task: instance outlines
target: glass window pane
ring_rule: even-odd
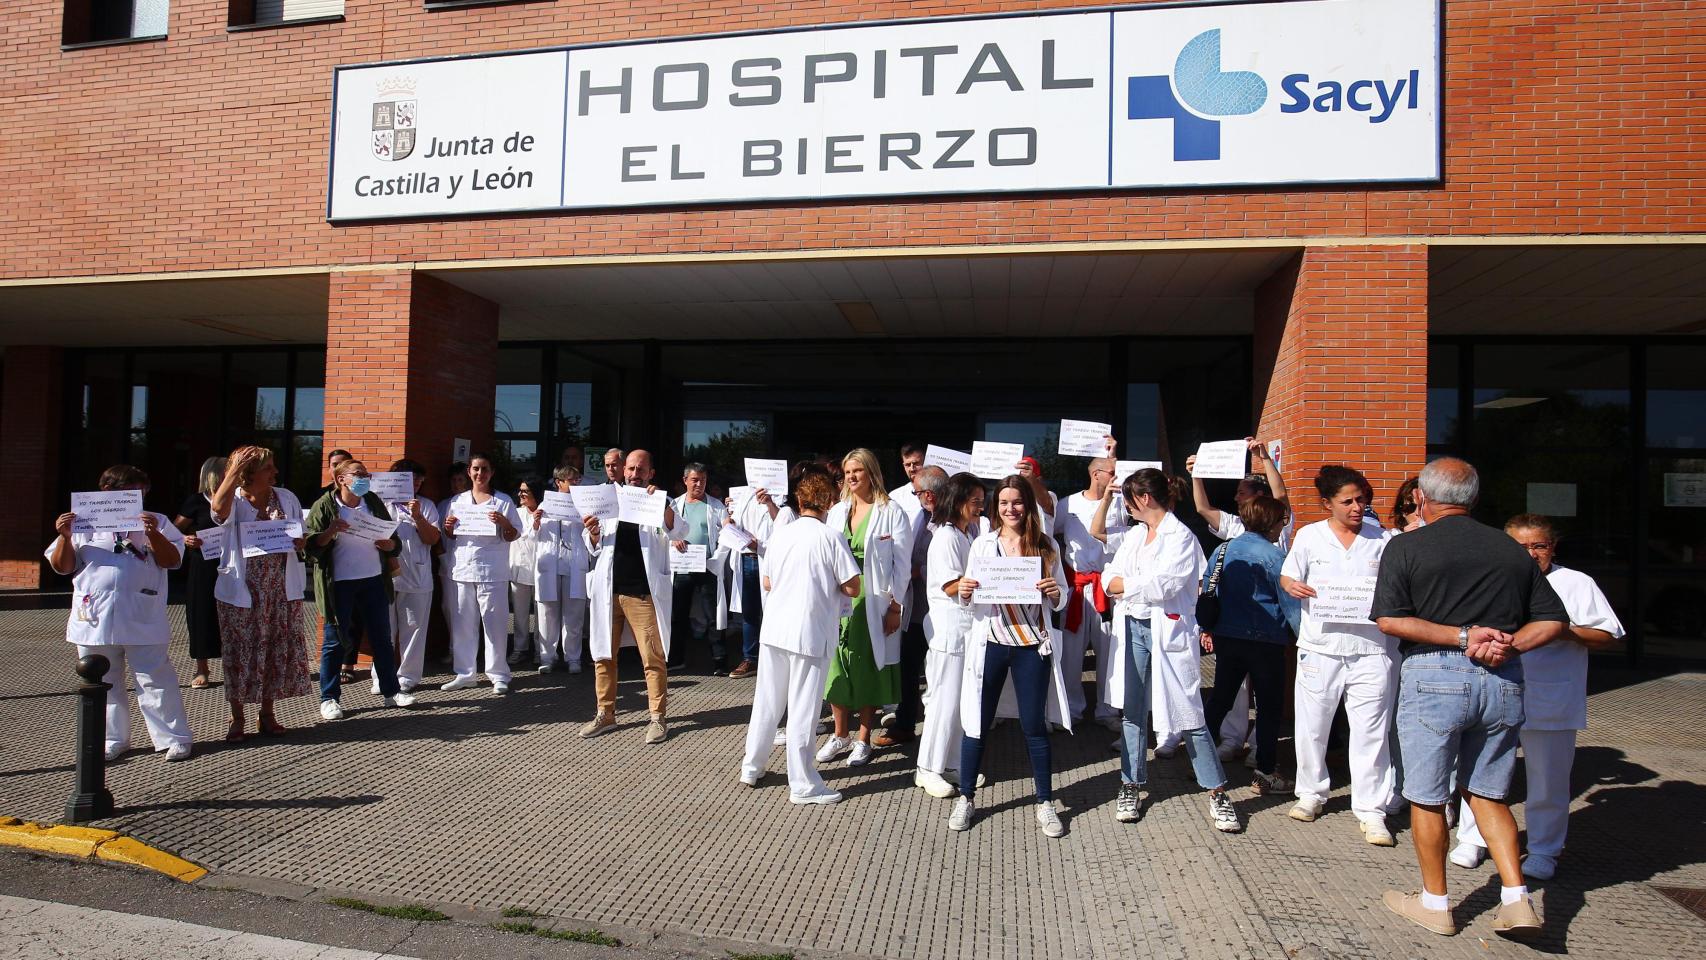
[[[593,384],[589,382],[559,382],[557,386],[555,420],[551,432],[559,447],[585,444],[590,438],[589,434],[593,424]]]
[[[281,387],[259,387],[255,391],[254,429],[259,430],[273,431],[286,429],[285,416],[287,388]]]
[[[1451,344],[1430,344],[1428,356],[1427,441],[1430,445],[1455,445],[1461,442],[1459,434],[1459,407],[1461,392],[1459,377],[1461,348]]]
[[[1058,455],[1059,431],[1059,420],[1037,421],[1013,420],[990,420],[983,424],[982,439],[987,441],[1024,444],[1026,455],[1036,458],[1042,466],[1046,484],[1051,490],[1066,491],[1082,489],[1086,481],[1087,459]]]
[[[1690,345],[1666,345],[1651,346],[1646,350],[1648,383],[1646,442],[1649,446],[1667,448],[1706,448],[1706,378],[1701,374],[1706,368],[1706,348]]]
[[[499,348],[494,413],[494,429],[499,432],[539,433],[543,428],[540,418],[542,392],[541,388],[542,354],[538,348]]]
[[[230,447],[253,441],[259,430],[281,430],[285,428],[284,411],[285,392],[288,388],[288,357],[284,351],[235,351],[230,354],[230,380],[226,388],[226,438]]]
[[[1598,345],[1526,345],[1522,346],[1477,346],[1474,352],[1475,445],[1482,449],[1501,445],[1599,448],[1629,444],[1630,421],[1627,347]]]
[[[512,494],[517,483],[524,477],[537,476],[539,471],[538,456],[538,442],[533,439],[507,438],[500,437],[494,443],[492,454],[496,489]]]
[[[144,385],[133,385],[131,389],[131,408],[130,427],[134,430],[146,429],[148,422],[148,387]]]
[[[685,419],[683,423],[683,463],[698,462],[705,464],[709,470],[708,489],[721,490],[745,483],[745,457],[764,457],[769,447],[769,426],[767,418],[737,418]],[[666,481],[672,490],[679,486],[679,471],[672,471]]]
[[[132,429],[147,433],[138,437],[130,455],[133,462],[149,474],[152,489],[166,496],[159,503],[174,511],[195,487],[197,470],[205,458],[230,452],[221,448],[219,421],[223,359],[219,350],[138,351],[132,357]]]
[[[128,390],[124,377],[124,358],[117,353],[85,355],[82,360],[82,428],[67,438],[71,444],[70,475],[66,478],[72,489],[92,489],[99,475],[106,467],[127,459],[128,432],[124,413]]]
[[[1118,458],[1132,460],[1159,460],[1160,437],[1163,433],[1161,420],[1162,410],[1160,385],[1155,383],[1132,383],[1127,386],[1125,435],[1117,438],[1119,442],[1116,453]]]
[[[281,482],[299,497],[306,508],[318,498],[321,487],[323,437],[318,434],[297,434],[292,437],[289,451],[280,449],[283,442],[279,437],[269,438],[268,443],[282,459],[281,468]]]
[[[297,353],[296,362],[293,422],[294,429],[320,431],[324,430],[324,384],[325,356],[322,351],[305,350]]]
[[[1644,657],[1699,659],[1706,655],[1706,458],[1655,456],[1648,461],[1647,494],[1652,505],[1646,554]],[[1601,584],[1629,627],[1627,615],[1607,583]]]

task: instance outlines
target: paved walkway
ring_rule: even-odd
[[[279,713],[292,734],[228,747],[219,741],[226,715],[220,690],[184,691],[200,746],[192,763],[171,765],[143,751],[121,760],[108,777],[122,810],[106,824],[205,864],[225,879],[289,892],[332,891],[491,910],[517,906],[611,931],[637,945],[649,932],[714,938],[821,954],[908,958],[1151,957],[1520,957],[1532,951],[1492,936],[1489,923],[1498,888],[1490,866],[1451,874],[1462,935],[1442,940],[1392,917],[1378,904],[1381,889],[1416,884],[1413,854],[1400,818],[1396,850],[1363,844],[1341,787],[1323,820],[1307,826],[1284,817],[1289,800],[1234,793],[1250,824],[1242,836],[1214,832],[1184,759],[1154,763],[1147,816],[1135,827],[1113,823],[1116,763],[1101,727],[1055,737],[1056,787],[1070,832],[1060,841],[1043,838],[1030,814],[1023,748],[1012,724],[996,732],[978,826],[964,835],[945,830],[949,805],[910,786],[910,758],[890,750],[869,767],[826,772],[848,800],[838,807],[792,807],[780,776],[753,792],[735,783],[751,684],[696,675],[671,679],[672,739],[659,746],[643,744],[644,692],[636,664],[624,664],[622,730],[590,742],[574,736],[593,709],[591,676],[519,674],[514,696],[496,699],[486,690],[426,693],[417,711],[382,711],[363,683],[345,696],[347,720],[321,725],[312,697],[288,702]],[[1706,674],[1601,679],[1622,685],[1596,695],[1577,767],[1578,798],[1569,851],[1558,879],[1539,888],[1547,926],[1540,950],[1589,957],[1706,956],[1706,923],[1654,887],[1706,888]],[[61,612],[0,612],[0,731],[0,814],[57,819],[70,785],[71,674]]]

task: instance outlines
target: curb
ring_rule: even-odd
[[[36,852],[97,859],[149,869],[185,883],[193,883],[209,874],[205,868],[114,831],[74,826],[25,822],[13,817],[0,816],[0,846],[18,848]]]

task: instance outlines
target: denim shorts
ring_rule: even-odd
[[[1514,772],[1520,731],[1524,718],[1521,664],[1516,660],[1494,671],[1477,664],[1456,649],[1431,649],[1409,653],[1402,662],[1396,715],[1403,774],[1402,794],[1410,802],[1428,807],[1449,802],[1456,786],[1487,799],[1503,800],[1508,793]]]

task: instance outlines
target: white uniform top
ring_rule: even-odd
[[[1349,548],[1342,547],[1329,519],[1307,525],[1298,532],[1282,566],[1282,575],[1307,584],[1377,576],[1381,557],[1391,535],[1376,525],[1362,524]],[[1320,621],[1311,613],[1312,601],[1302,600],[1302,613],[1297,644],[1301,649],[1341,657],[1383,653],[1396,654],[1398,641],[1383,634],[1373,622],[1353,623]]]
[[[727,607],[728,613],[744,613],[744,575],[742,571],[742,556],[750,554],[762,557],[767,543],[775,530],[792,518],[793,514],[789,508],[779,506],[777,516],[772,519],[768,508],[749,496],[744,500],[735,504],[738,510],[731,512],[735,525],[754,537],[750,548],[739,553],[730,552],[726,557],[731,576]],[[759,594],[761,606],[767,602],[767,596],[761,589]]]
[[[442,553],[439,563],[439,576],[446,584],[446,593],[451,589],[447,586],[452,580],[453,557],[451,551],[454,540],[447,536],[441,541]],[[450,506],[456,497],[450,497],[437,502],[436,508],[441,528],[444,520],[449,517]]]
[[[1589,657],[1587,648],[1572,637],[1559,639],[1521,655],[1524,678],[1524,727],[1536,730],[1580,730],[1586,728],[1587,714],[1586,685]],[[1559,596],[1574,626],[1606,631],[1615,638],[1624,636],[1624,631],[1610,604],[1591,578],[1583,573],[1553,564],[1546,579]]]
[[[516,524],[519,532],[517,539],[509,542],[509,582],[532,587],[536,581],[537,557],[539,542],[537,532],[533,526],[533,513],[518,505],[517,512],[519,519]]]
[[[1101,571],[1112,554],[1112,545],[1097,539],[1090,533],[1091,524],[1102,501],[1085,496],[1083,491],[1066,496],[1057,507],[1054,526],[1066,544],[1066,564],[1078,573],[1093,573]],[[1128,518],[1116,495],[1116,501],[1109,505],[1106,518],[1106,534],[1112,537],[1128,528]]]
[[[944,585],[964,577],[973,540],[966,533],[951,525],[932,525],[925,574],[920,583],[926,597],[927,614],[924,624],[924,632],[929,650],[952,654],[963,654],[966,634],[970,631],[972,619],[970,608],[943,591]]]
[[[475,536],[459,533],[451,537],[452,581],[469,583],[501,583],[510,581],[510,544],[500,536]],[[446,516],[453,516],[458,508],[497,509],[514,527],[520,528],[520,517],[514,502],[505,494],[495,491],[487,502],[475,503],[472,490],[458,495],[450,501]]]
[[[392,581],[396,593],[431,593],[433,589],[431,567],[431,549],[422,540],[405,502],[388,505],[400,520],[398,532],[400,550],[399,559],[399,571]],[[432,500],[419,500],[421,514],[428,524],[437,527],[439,520],[439,513]]]
[[[332,569],[334,582],[368,579],[380,575],[383,569],[383,563],[380,551],[373,540],[347,533],[335,536],[332,542]],[[354,508],[335,501],[339,517],[348,521],[354,514],[366,514],[371,516],[372,512],[362,497]]]
[[[898,504],[905,510],[908,517],[916,523],[918,516],[924,511],[916,491],[910,482],[889,492],[890,500]]]
[[[538,600],[548,603],[568,599],[587,600],[587,575],[590,565],[590,557],[583,537],[584,525],[579,521],[564,521],[544,516],[535,535],[537,543],[534,569]],[[561,596],[559,580],[566,580],[568,596]]]
[[[166,569],[156,563],[146,535],[138,530],[124,535],[143,556],[139,557],[129,551],[115,552],[116,535],[112,533],[72,534],[70,540],[74,552],[73,601],[66,632],[66,641],[83,646],[116,645],[158,645],[170,642],[170,628],[167,621],[167,569],[175,569],[182,563],[183,535],[164,515],[153,512],[159,532],[178,549],[179,559]],[[51,558],[57,538],[43,553]]]
[[[844,539],[814,517],[802,517],[775,533],[763,561],[763,575],[769,577],[771,589],[765,607],[760,643],[811,658],[826,659],[838,642],[841,600],[840,586],[860,574],[860,569]]]

